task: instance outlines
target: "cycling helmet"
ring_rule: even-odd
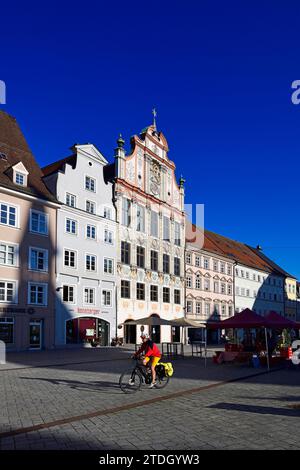
[[[149,334],[145,333],[141,333],[140,337],[143,338],[149,339]]]

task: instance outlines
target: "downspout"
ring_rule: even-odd
[[[116,202],[115,191],[116,182],[115,184],[115,178],[114,176],[112,187],[112,200],[113,206],[115,209],[115,213],[116,229],[115,233],[116,253],[118,254],[118,247],[119,249],[118,242],[118,232],[117,227],[119,222],[118,221],[118,214]],[[117,285],[117,265],[116,267],[116,271],[115,290],[115,310],[116,314],[115,319],[115,336],[117,342],[118,332],[118,306]],[[117,257],[116,262],[118,262],[118,255]]]

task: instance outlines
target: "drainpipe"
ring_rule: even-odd
[[[119,223],[118,218],[118,214],[116,202],[115,191],[116,182],[115,184],[115,178],[113,179],[112,190],[112,196],[113,194],[112,200],[113,206],[115,209],[115,223],[116,221],[115,228],[116,226],[115,235],[115,239],[116,253],[118,254],[118,248],[119,250],[118,241],[119,243],[118,236],[118,232],[117,228]],[[115,313],[116,311],[115,318],[116,322],[115,323],[115,336],[117,339],[118,335],[118,299],[117,274],[117,265],[115,266],[116,270],[115,291]],[[118,261],[118,256],[116,258],[116,264]]]

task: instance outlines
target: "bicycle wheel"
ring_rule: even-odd
[[[168,382],[169,384],[170,377],[165,375],[159,374],[157,374],[156,381],[155,389],[156,388],[161,389],[167,386]]]
[[[121,389],[124,393],[133,393],[140,389],[142,381],[140,374],[134,369],[135,370],[129,369],[128,369],[121,375],[119,381],[119,385]]]

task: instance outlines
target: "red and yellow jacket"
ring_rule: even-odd
[[[161,357],[161,353],[159,349],[155,343],[151,340],[149,339],[148,341],[144,342],[136,353],[136,355],[138,355],[145,351],[145,357]]]

